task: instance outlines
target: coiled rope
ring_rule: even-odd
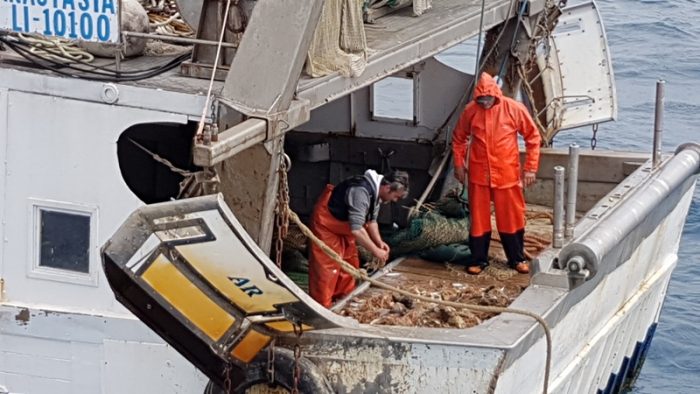
[[[21,42],[31,46],[29,52],[35,55],[39,55],[61,63],[86,62],[93,62],[94,56],[81,48],[79,48],[75,42],[66,39],[54,37],[45,37],[37,35],[32,35],[17,33],[16,38]]]
[[[438,300],[406,291],[371,278],[364,270],[357,269],[347,262],[343,260],[341,256],[317,237],[312,232],[290,208],[288,212],[289,219],[295,223],[307,237],[340,266],[341,269],[356,279],[366,281],[377,287],[400,294],[404,296],[425,302],[433,303],[460,309],[466,309],[477,312],[498,313],[509,313],[527,316],[537,321],[543,329],[546,339],[546,353],[545,370],[543,386],[543,393],[548,394],[548,385],[551,366],[552,343],[551,332],[547,322],[540,316],[532,312],[520,309],[470,304],[442,300]]]

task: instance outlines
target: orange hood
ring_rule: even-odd
[[[501,90],[497,84],[495,80],[489,73],[483,72],[480,77],[477,83],[473,96],[474,100],[478,97],[483,96],[492,96],[496,98],[496,103],[500,102],[503,95]]]

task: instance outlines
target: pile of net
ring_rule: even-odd
[[[350,0],[328,0],[324,2],[321,15],[310,46],[305,67],[305,72],[312,77],[320,77],[337,72],[346,77],[351,76],[355,77],[361,75],[367,64],[367,45],[362,16],[362,3]]]
[[[467,244],[469,231],[469,215],[464,191],[453,190],[444,197],[434,203],[424,205],[421,211],[413,215],[410,219],[407,227],[384,237],[385,241],[391,248],[392,257],[414,255],[426,260],[440,262],[449,262],[463,264],[469,264],[471,254]]]

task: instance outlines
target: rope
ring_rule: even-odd
[[[177,4],[174,0],[162,0],[158,1],[142,0],[138,0],[148,15],[150,30],[158,34],[185,37],[190,37],[194,35],[192,28],[183,20]]]
[[[128,138],[129,141],[142,150],[151,156],[156,161],[168,167],[171,171],[186,177],[193,175],[194,173],[176,167],[169,161],[152,152],[143,146],[132,139]]]
[[[228,20],[230,7],[232,0],[227,0],[223,18],[221,31],[214,62],[205,102],[202,113],[195,136],[196,139],[201,136],[204,126],[204,122],[211,97],[211,94],[219,61],[220,54]]]
[[[94,56],[88,52],[78,47],[74,42],[59,38],[48,38],[31,35],[25,35],[21,33],[17,33],[18,40],[31,46],[30,53],[48,58],[63,63],[80,62],[93,62]]]
[[[155,13],[149,13],[149,26],[151,30],[158,34],[186,37],[190,37],[194,35],[194,31],[183,21],[179,12],[169,16]]]
[[[374,279],[369,276],[362,270],[357,269],[347,262],[343,260],[341,256],[313,234],[313,233],[300,219],[293,211],[289,210],[289,219],[293,221],[309,239],[313,242],[330,257],[348,274],[356,279],[366,281],[379,288],[394,292],[404,296],[425,302],[433,303],[460,309],[466,309],[471,311],[493,313],[509,313],[522,315],[530,317],[537,321],[542,327],[545,333],[547,350],[546,357],[543,391],[544,394],[548,394],[548,385],[551,366],[552,343],[551,332],[545,320],[538,315],[532,312],[519,309],[469,304],[451,301],[439,300],[409,292],[384,283]]]
[[[516,26],[511,40],[511,44],[509,48],[511,54],[513,53],[516,42],[517,37],[524,13],[528,3],[527,2],[523,2],[517,16],[518,18]],[[499,69],[498,73],[498,77],[502,79],[503,77],[503,72],[509,56],[504,56]]]
[[[482,0],[481,6],[480,21],[479,33],[478,38],[476,54],[475,71],[474,77],[478,82],[479,77],[480,65],[479,58],[481,50],[481,44],[483,32],[483,24],[485,9],[485,0]]]
[[[522,65],[520,65],[516,68],[518,73],[525,86],[524,92],[525,91],[529,101],[532,103],[534,109],[535,100],[532,87],[526,77]],[[540,133],[542,139],[547,140],[549,135],[548,129],[541,122],[540,117],[536,115],[532,117],[537,126]]]

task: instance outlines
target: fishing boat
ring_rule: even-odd
[[[700,168],[700,145],[690,141],[671,153],[660,152],[664,83],[659,82],[654,142],[647,152],[619,152],[551,146],[557,131],[616,120],[617,103],[611,57],[597,3],[505,0],[379,1],[306,0],[179,0],[179,14],[197,33],[193,36],[155,34],[125,26],[139,18],[122,14],[130,1],[87,1],[79,4],[0,2],[0,171],[3,175],[0,257],[0,393],[198,393],[288,391],[292,392],[483,393],[616,393],[631,385],[641,368],[659,318]],[[327,310],[308,296],[278,264],[288,211],[307,219],[321,188],[371,167],[404,169],[411,174],[410,201],[436,201],[454,186],[449,168],[449,136],[481,70],[500,76],[504,93],[526,103],[544,136],[537,184],[526,192],[526,203],[552,211],[551,242],[533,257],[531,274],[504,281],[521,287],[507,307],[470,327],[405,326],[359,321],[345,313],[382,283],[412,292],[408,280],[441,281],[460,290],[471,285],[456,268],[409,258],[396,259],[374,273],[348,297]],[[460,72],[435,57],[462,41],[481,36],[475,74]],[[26,36],[33,32],[93,42],[115,57],[66,63],[66,43]],[[192,51],[122,57],[119,52],[138,51],[145,39],[193,44]],[[409,211],[396,204],[382,208],[381,224],[405,226]],[[405,106],[401,117],[385,109],[387,100]],[[179,18],[172,16],[157,24],[162,27]]]

